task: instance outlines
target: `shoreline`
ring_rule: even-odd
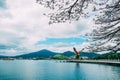
[[[81,63],[87,63],[98,64],[102,64],[115,65],[119,65],[120,67],[120,60],[66,60],[66,62],[70,62]]]

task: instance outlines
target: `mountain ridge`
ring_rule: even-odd
[[[8,57],[15,58],[21,58],[25,59],[36,58],[40,57],[41,58],[49,58],[54,56],[58,54],[61,54],[59,55],[70,57],[71,56],[75,56],[74,52],[70,51],[66,51],[62,53],[53,52],[49,50],[45,49],[40,50],[38,51],[25,54],[13,56],[12,57],[10,56],[3,56],[3,57],[4,58]],[[99,54],[86,52],[81,52],[80,56],[87,56],[88,58],[92,58],[98,56],[99,56]],[[2,58],[2,56],[0,56],[0,58]]]

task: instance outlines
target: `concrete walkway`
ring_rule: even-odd
[[[120,65],[120,60],[68,60],[65,62],[70,62],[83,63],[88,63],[101,64],[105,64],[116,65]]]

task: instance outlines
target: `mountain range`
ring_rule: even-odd
[[[0,56],[0,58],[9,58],[7,57],[14,58],[20,58],[25,59],[36,58],[40,57],[38,58],[49,58],[54,56],[58,54],[64,56],[71,57],[69,56],[74,56],[75,55],[74,52],[70,51],[68,51],[61,53],[54,52],[44,49],[39,51],[26,54],[25,54],[14,56],[10,57],[12,56]],[[99,56],[99,54],[86,52],[81,52],[80,56],[87,56],[88,58],[92,58],[98,56]]]

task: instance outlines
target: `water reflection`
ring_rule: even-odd
[[[79,63],[75,63],[75,68],[74,75],[75,73],[74,77],[75,75],[75,80],[86,80],[85,77],[86,79],[84,69],[82,65]]]
[[[0,80],[120,80],[120,67],[118,66],[101,65],[97,64],[92,64],[76,63],[57,63],[53,61],[28,61],[30,60],[26,61],[22,60],[24,61],[0,61]]]
[[[79,63],[76,63],[75,66],[75,71],[74,72],[76,80],[80,80],[80,78],[82,78],[80,74],[81,74],[80,71],[80,67]]]
[[[105,65],[99,64],[88,64],[80,63],[76,63],[75,66],[74,72],[75,80],[119,80],[120,78],[120,67],[116,66]]]

